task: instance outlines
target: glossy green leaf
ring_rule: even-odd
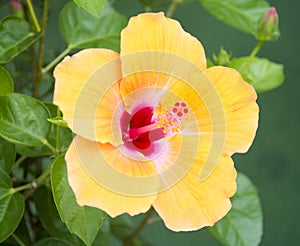
[[[237,58],[232,60],[229,66],[238,70],[241,74],[244,80],[253,86],[257,92],[262,92],[270,90],[275,88],[279,86],[283,83],[284,79],[284,66],[270,61],[268,59],[255,57],[256,58],[245,57]]]
[[[0,167],[8,173],[10,172],[13,165],[15,161],[16,154],[15,145],[8,142],[1,137],[0,138]]]
[[[33,197],[38,215],[41,222],[43,226],[52,237],[63,240],[67,242],[71,245],[78,245],[76,246],[84,245],[82,241],[75,235],[70,233],[67,228],[65,224],[63,224],[56,209],[52,195],[50,190],[44,186],[43,186],[36,190]]]
[[[62,240],[54,238],[45,238],[41,240],[34,244],[34,246],[71,246],[73,245]]]
[[[17,153],[29,157],[34,157],[52,155],[53,153],[51,149],[44,145],[40,146],[34,146],[16,145]],[[58,150],[62,151],[66,150],[70,144],[73,138],[73,134],[71,130],[68,128],[61,127],[60,130],[60,149]],[[52,124],[51,123],[51,128],[50,132],[47,137],[47,141],[53,146],[56,146],[56,133],[57,135],[56,129],[57,129],[56,125]],[[58,107],[53,104],[49,103],[45,103],[45,105],[49,111],[52,118],[53,119],[57,112],[57,108]]]
[[[104,6],[105,6],[106,2],[106,0],[74,0],[74,1],[78,6],[83,8],[95,17],[98,18],[100,17],[101,11]]]
[[[63,127],[67,128],[68,126],[66,121],[64,121],[62,117],[56,116],[57,117],[50,118],[47,120],[53,124]]]
[[[48,111],[46,107],[39,101],[33,98],[29,97],[25,95],[14,93],[12,93],[0,98],[0,134],[3,138],[12,143],[21,144],[29,146],[37,146],[45,144],[47,142],[46,138],[49,132],[50,128],[50,124],[47,120],[50,116]]]
[[[14,92],[14,83],[12,78],[7,70],[2,66],[0,66],[0,96],[4,96],[10,93]]]
[[[42,33],[35,33],[31,32],[28,23],[24,20],[15,16],[11,16],[5,18],[0,21],[0,64],[4,64],[8,62],[20,53],[25,50],[36,41],[40,38]]]
[[[224,1],[218,0],[199,0],[199,1],[205,9],[215,17],[220,20],[242,31],[256,35],[257,34],[258,22],[259,20],[269,8],[269,4],[264,0],[228,0]]]
[[[24,199],[22,195],[18,193],[13,193],[12,189],[12,183],[10,178],[8,174],[0,167],[0,229],[1,227],[0,234],[0,242],[4,241],[8,237],[15,231],[23,215],[24,211]]]
[[[109,246],[110,236],[110,226],[109,221],[108,219],[104,219],[101,228],[98,233],[93,243],[93,246],[99,246],[97,245],[105,246]]]
[[[68,44],[70,49],[88,48],[92,47],[94,48],[99,47],[112,49],[118,51],[120,46],[120,33],[122,29],[126,26],[127,22],[126,18],[122,15],[110,7],[105,7],[101,13],[101,17],[97,19],[88,13],[83,9],[77,6],[72,2],[68,2],[60,14],[59,23],[61,32],[63,37]]]
[[[75,196],[68,182],[66,165],[63,155],[54,161],[52,168],[51,177],[52,189],[55,202],[57,208],[61,218],[68,228],[70,232],[75,233],[80,238],[88,245],[92,245],[93,242],[98,232],[101,227],[103,220],[106,216],[106,214],[100,210],[95,208],[84,206],[80,206],[77,204]]]
[[[239,172],[237,180],[237,192],[232,199],[232,207],[229,213],[220,221],[216,223],[214,227],[211,228],[211,231],[216,238],[225,245],[228,246],[234,245],[237,246],[252,246],[259,245],[262,236],[263,230],[263,219],[262,210],[259,198],[255,187],[247,177]]]

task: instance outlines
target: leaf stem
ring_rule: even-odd
[[[29,11],[35,27],[37,32],[40,32],[41,30],[40,26],[37,20],[37,18],[34,11],[31,0],[26,0],[28,8],[29,8]]]
[[[182,1],[183,0],[173,0],[168,9],[166,13],[166,17],[167,17],[171,18],[177,7]]]
[[[51,69],[64,57],[73,49],[73,47],[69,45],[64,51],[60,54],[50,63],[44,68],[42,69],[42,73],[44,74],[48,72]]]
[[[44,183],[49,176],[50,176],[51,168],[52,165],[50,165],[44,173],[43,173],[37,178],[35,184],[36,182],[37,186],[39,186]]]
[[[34,187],[32,186],[36,186],[32,183],[34,183],[34,181],[32,182],[27,184],[14,188],[13,187],[11,193],[14,193],[19,192],[25,190],[31,189]]]
[[[147,224],[148,226],[148,223],[152,215],[153,211],[153,209],[151,209],[146,213],[145,217],[140,224],[127,239],[125,239],[124,243],[123,241],[123,246],[127,246],[130,245],[130,244],[138,235]]]
[[[43,33],[40,40],[39,45],[39,53],[37,65],[38,66],[37,73],[38,73],[37,76],[35,83],[34,89],[33,96],[37,98],[39,97],[39,92],[40,84],[42,79],[43,73],[42,71],[44,54],[44,49],[45,35],[48,17],[49,7],[49,0],[45,0],[43,10],[42,27],[42,31]]]
[[[265,42],[261,40],[259,41],[258,42],[256,46],[255,46],[250,55],[251,58],[254,58],[261,48],[264,43]]]
[[[16,167],[20,165],[27,157],[26,156],[22,156],[18,158],[18,161],[17,159],[14,165],[14,167]]]
[[[57,153],[56,148],[51,145],[47,140],[45,140],[44,145],[46,145],[55,155]]]
[[[12,236],[15,241],[21,246],[26,246],[24,242],[23,244],[23,241],[14,233],[13,232]]]
[[[27,184],[14,188],[12,188],[11,193],[14,193],[19,192],[25,190],[33,189],[34,190],[38,188],[39,186],[43,184],[50,175],[51,169],[51,164],[46,171],[41,174],[38,178]]]
[[[60,126],[58,125],[56,125],[56,152],[59,152],[60,150]],[[60,117],[61,115],[61,113],[58,106],[57,109],[57,117]]]

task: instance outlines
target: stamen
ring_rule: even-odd
[[[173,114],[172,114],[166,110],[158,107],[158,108],[155,109],[154,114],[156,117],[155,121],[157,125],[157,127],[162,129],[165,135],[173,135],[180,132],[180,125],[176,118],[175,118]]]
[[[140,150],[144,150],[150,147],[152,142],[158,141],[164,138],[169,136],[173,136],[181,132],[183,120],[184,115],[188,113],[189,111],[185,102],[175,102],[173,107],[168,110],[162,108],[158,106],[154,108],[149,106],[150,107],[145,107],[137,111],[131,118],[128,123],[127,130],[123,134],[123,140],[127,143],[132,143],[136,148]]]

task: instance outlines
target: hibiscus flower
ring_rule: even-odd
[[[233,153],[247,151],[253,141],[258,123],[258,107],[256,103],[257,96],[252,86],[244,82],[240,74],[233,69],[219,66],[207,68],[204,49],[198,40],[183,30],[177,21],[165,17],[163,13],[145,13],[131,18],[127,27],[121,32],[121,50],[120,54],[108,49],[85,49],[70,57],[66,57],[55,69],[54,74],[55,80],[54,103],[59,106],[68,125],[76,135],[65,156],[68,173],[68,179],[76,197],[78,204],[92,206],[103,210],[112,217],[126,213],[133,215],[145,212],[153,207],[169,229],[176,231],[189,231],[212,225],[223,217],[231,208],[230,198],[236,192],[236,172],[231,157]]]

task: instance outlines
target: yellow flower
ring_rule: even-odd
[[[231,208],[230,198],[236,191],[236,173],[231,157],[233,153],[247,151],[254,138],[258,122],[258,109],[255,90],[242,79],[239,73],[231,68],[221,67],[214,67],[207,69],[204,49],[199,41],[184,31],[177,21],[164,17],[163,13],[146,13],[130,19],[128,26],[121,33],[121,54],[107,49],[86,49],[70,57],[66,57],[54,70],[55,82],[54,103],[59,106],[68,125],[77,135],[73,140],[65,156],[68,173],[68,179],[79,204],[96,207],[103,210],[113,217],[126,213],[134,215],[144,212],[153,206],[168,228],[175,231],[184,231],[195,230],[213,224],[224,216]]]

